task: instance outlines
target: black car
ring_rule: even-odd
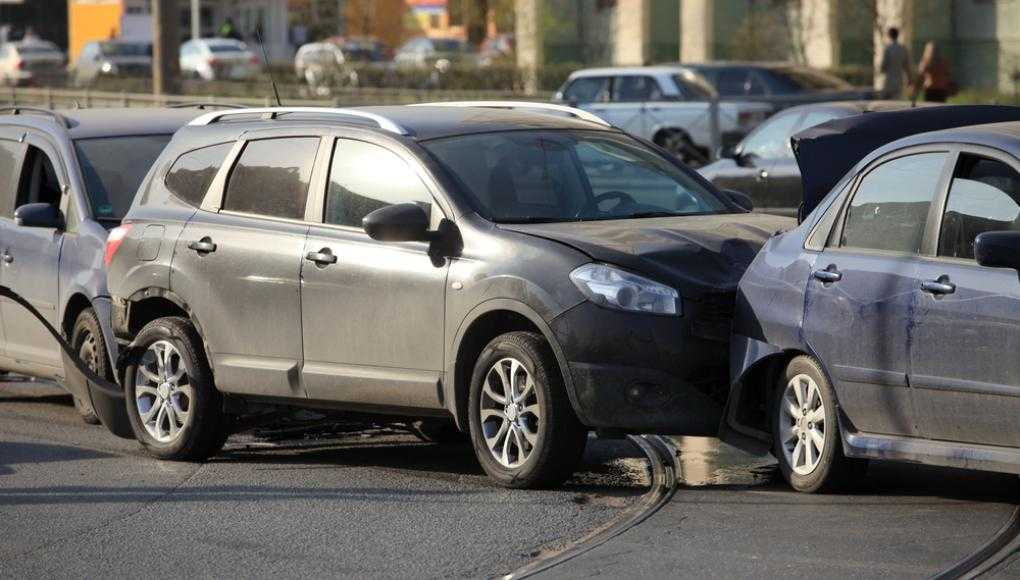
[[[701,76],[725,99],[765,101],[773,104],[779,109],[805,103],[848,100],[866,100],[875,98],[876,90],[866,87],[855,87],[837,77],[816,69],[790,63],[745,62],[728,61],[692,64],[677,63]]]
[[[136,437],[149,452],[163,459],[200,460],[217,451],[236,417],[250,415],[262,405],[310,406],[425,419],[470,433],[480,463],[494,480],[511,487],[554,485],[572,474],[590,429],[715,435],[727,394],[729,331],[736,283],[764,241],[793,220],[751,212],[669,156],[583,111],[549,104],[474,104],[443,106],[241,110],[209,113],[178,132],[150,173],[123,224],[111,234],[109,279],[115,334],[130,342],[124,375],[125,410]]]
[[[719,188],[739,191],[751,197],[757,209],[782,215],[795,215],[802,198],[801,174],[790,141],[793,135],[803,130],[831,120],[872,112],[901,110],[915,105],[908,101],[845,101],[796,106],[780,112],[763,123],[733,148],[723,151],[720,159],[699,169],[700,173]]]
[[[734,386],[726,427],[770,441],[785,478],[796,490],[813,491],[834,487],[863,473],[866,459],[887,459],[1020,474],[1020,224],[1020,107],[934,107],[833,121],[794,137],[805,174],[807,209],[817,206],[798,228],[769,240],[744,276],[739,287],[732,349]],[[866,155],[870,147],[919,130]]]

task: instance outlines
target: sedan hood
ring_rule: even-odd
[[[774,234],[795,227],[795,221],[789,218],[756,213],[580,222],[566,222],[543,224],[500,224],[502,228],[551,240],[571,246],[598,261],[616,265],[678,288],[689,298],[695,298],[703,294],[734,290],[742,275],[765,242]]]

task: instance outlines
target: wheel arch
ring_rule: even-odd
[[[108,298],[98,298],[92,299],[81,289],[75,289],[64,304],[63,314],[61,318],[60,331],[70,344],[74,326],[81,313],[85,310],[91,308],[95,311],[100,325],[100,329],[111,367],[115,369],[118,356],[118,350],[116,341],[109,323],[110,319],[110,307]]]
[[[537,312],[522,302],[509,299],[492,299],[477,306],[464,318],[454,339],[446,365],[446,376],[448,380],[444,381],[444,399],[460,430],[467,430],[468,395],[475,362],[487,343],[496,337],[507,332],[520,331],[536,332],[544,338],[555,356],[571,405],[576,409],[577,405],[566,359],[549,326]]]
[[[169,316],[179,316],[185,318],[194,325],[195,329],[202,341],[207,358],[212,363],[211,350],[200,322],[195,316],[189,304],[172,291],[157,287],[151,287],[136,291],[126,299],[128,306],[128,312],[126,326],[132,340],[145,325],[154,320]],[[116,367],[119,374],[125,361],[119,360]],[[124,350],[125,354],[133,349],[129,347]]]

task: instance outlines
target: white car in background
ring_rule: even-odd
[[[226,38],[206,38],[187,41],[180,47],[180,67],[182,76],[186,78],[199,78],[205,80],[247,80],[258,76],[262,71],[262,63],[258,56],[248,48],[246,44],[237,40]]]
[[[61,80],[65,74],[65,58],[63,52],[53,43],[41,40],[30,40],[0,44],[0,84],[17,86],[26,85],[42,85]]]
[[[695,166],[703,165],[711,159],[713,143],[710,112],[714,89],[699,77],[682,67],[665,66],[584,69],[574,72],[555,96],[555,100],[593,112],[614,125],[637,136],[650,140],[667,149],[686,163]],[[773,113],[774,107],[767,103],[732,101],[719,102],[720,146],[733,145]]]

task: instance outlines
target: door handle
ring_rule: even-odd
[[[6,250],[5,250],[2,255],[2,259],[5,264],[8,264],[13,263],[14,259],[13,255],[12,255]]]
[[[329,248],[323,248],[317,252],[310,252],[306,254],[306,259],[317,264],[318,267],[324,267],[331,264],[335,264],[337,261],[337,256],[333,254]]]
[[[832,283],[840,281],[842,278],[842,273],[838,270],[834,264],[830,264],[826,269],[817,270],[812,273],[813,277],[825,283]]]
[[[218,246],[207,236],[197,241],[194,241],[188,244],[188,248],[201,254],[205,254],[215,252]]]
[[[936,280],[930,280],[922,281],[921,286],[922,291],[935,295],[940,295],[951,294],[955,292],[956,286],[949,279],[948,275],[942,275]]]

